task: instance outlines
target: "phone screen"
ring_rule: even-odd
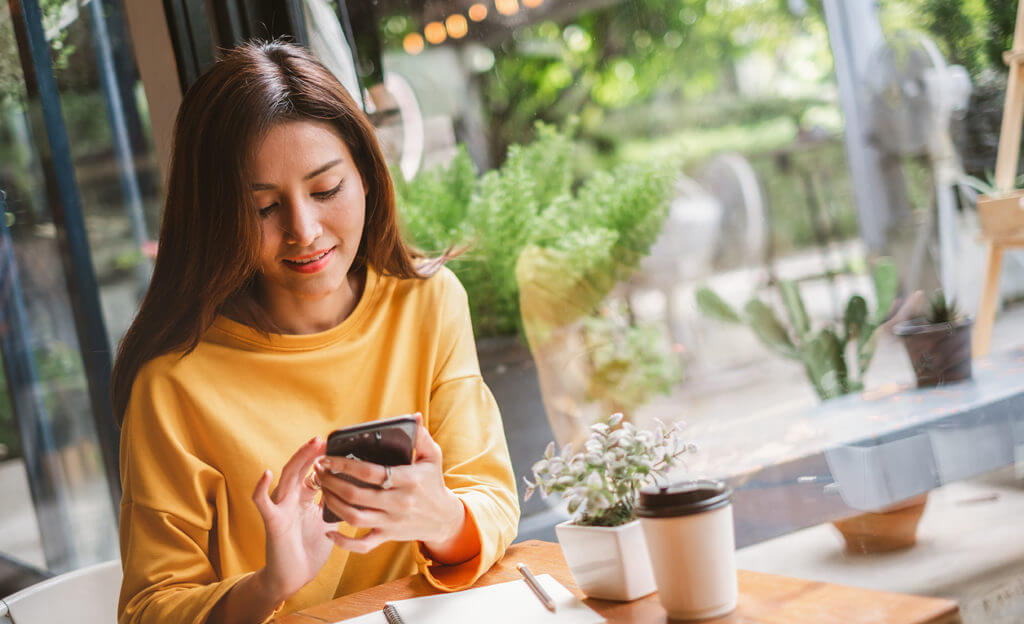
[[[336,430],[328,436],[326,455],[348,457],[386,466],[406,465],[412,463],[417,427],[416,419],[411,416],[401,416],[392,418],[374,421]],[[379,488],[378,484],[366,483],[342,473],[336,473],[340,477],[363,487]],[[339,522],[339,518],[324,505],[323,518],[325,522]]]
[[[345,432],[341,430],[335,432],[328,438],[327,455],[351,457],[380,465],[391,466],[411,463],[414,444],[415,428],[404,427],[396,423],[391,425],[360,431]]]

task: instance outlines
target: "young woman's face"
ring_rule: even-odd
[[[361,240],[364,223],[366,193],[360,174],[344,141],[328,123],[296,120],[276,125],[267,134],[256,153],[251,182],[262,225],[262,240],[260,252],[260,288],[270,307],[297,307],[308,301],[343,296],[350,292],[346,278]]]

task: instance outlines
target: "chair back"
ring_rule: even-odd
[[[0,624],[46,624],[60,622],[73,622],[77,624],[115,624],[117,620],[117,606],[122,577],[121,562],[116,559],[69,572],[36,584],[0,600]]]

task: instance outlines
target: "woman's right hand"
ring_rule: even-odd
[[[256,485],[253,495],[253,500],[263,519],[266,531],[266,565],[260,572],[264,586],[280,603],[315,578],[326,562],[335,544],[326,534],[327,527],[322,518],[322,506],[315,500],[319,488],[309,480],[310,471],[316,458],[326,453],[326,443],[318,436],[300,447],[284,466],[277,486],[272,493],[267,494],[274,475],[269,470],[264,473]]]

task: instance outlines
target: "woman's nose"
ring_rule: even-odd
[[[291,201],[287,220],[283,226],[286,236],[287,242],[299,246],[309,246],[321,236],[322,230],[318,208],[311,201]]]

